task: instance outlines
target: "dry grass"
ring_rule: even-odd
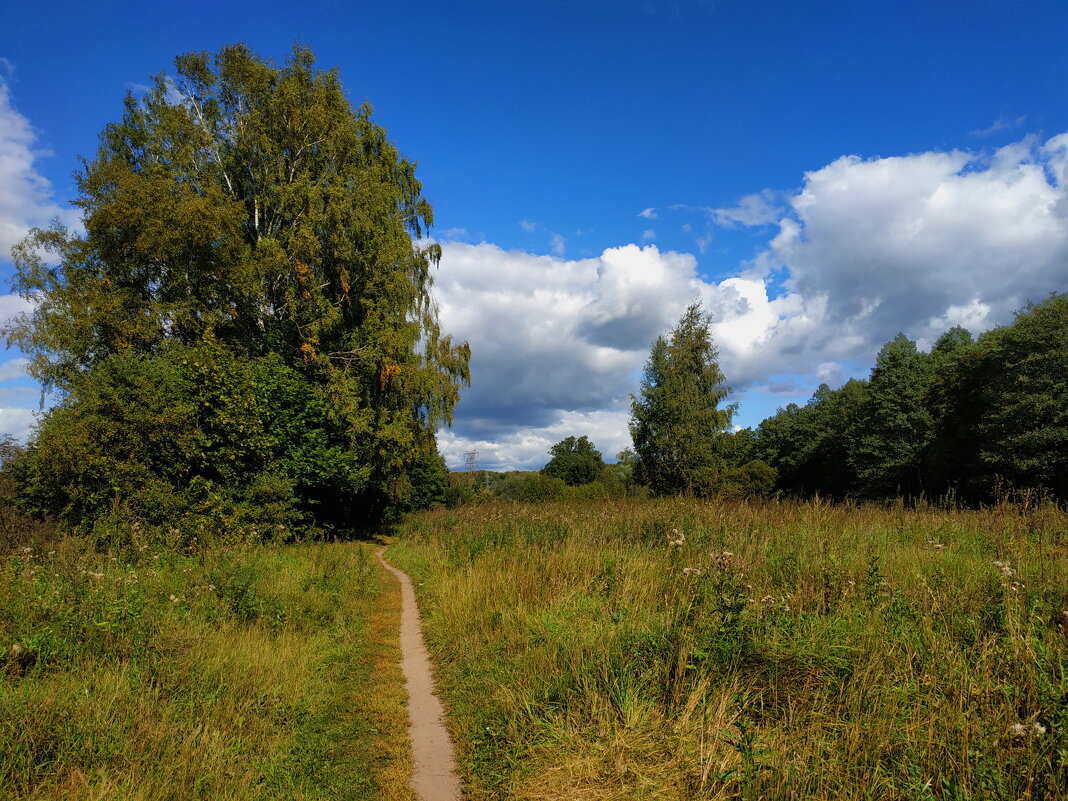
[[[499,505],[427,513],[410,519],[390,553],[419,583],[428,633],[459,734],[470,799],[909,798],[1061,798],[1068,779],[1068,515],[1051,506],[960,511],[783,503],[753,504],[666,500],[591,504]]]

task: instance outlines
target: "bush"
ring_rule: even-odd
[[[105,532],[126,530],[133,519],[165,531],[177,527],[188,537],[210,537],[215,530],[256,530],[263,536],[314,521],[330,526],[346,526],[353,499],[367,481],[368,472],[344,444],[344,424],[324,390],[276,356],[242,360],[220,347],[209,344],[192,347],[172,346],[151,358],[117,354],[100,363],[65,400],[46,415],[27,453],[12,463],[19,508],[37,518],[56,517],[75,530],[93,534],[100,546],[119,545]],[[429,464],[420,489],[429,499],[435,491]]]
[[[525,502],[536,502],[560,499],[564,494],[566,485],[563,480],[537,472],[514,471],[505,475],[497,490],[498,497],[505,500]]]
[[[774,491],[777,478],[777,472],[775,468],[760,460],[752,460],[743,465],[726,470],[722,477],[721,494],[730,497],[746,498],[757,497],[769,497]]]

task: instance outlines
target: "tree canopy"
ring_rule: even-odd
[[[630,430],[634,444],[639,476],[657,494],[706,494],[714,491],[726,468],[732,445],[728,433],[735,405],[719,405],[731,394],[718,363],[718,352],[712,340],[710,317],[702,312],[699,304],[692,304],[667,339],[660,335],[653,343],[640,386],[640,395],[632,398]]]
[[[976,340],[961,327],[950,328],[926,354],[902,334],[882,347],[868,381],[851,380],[836,391],[822,385],[806,406],[789,405],[761,423],[757,433],[756,453],[778,469],[778,489],[805,494],[819,493],[836,497],[942,496],[947,493],[969,502],[992,500],[999,491],[1041,489],[1068,499],[1068,295],[1060,293],[1020,311],[1012,324],[987,332]]]
[[[175,76],[159,75],[143,98],[127,94],[121,119],[103,129],[98,154],[78,172],[76,205],[83,213],[84,234],[57,225],[33,232],[15,249],[16,289],[37,304],[6,330],[8,341],[31,356],[31,373],[62,400],[44,420],[36,445],[41,467],[62,449],[69,456],[93,447],[74,433],[92,415],[97,432],[128,425],[122,412],[98,401],[105,387],[156,415],[143,430],[189,423],[200,439],[164,456],[144,448],[119,449],[97,479],[115,488],[110,501],[137,502],[119,478],[132,465],[174,488],[202,478],[225,497],[262,475],[277,475],[302,488],[293,503],[318,516],[375,518],[413,502],[412,469],[439,461],[433,435],[438,425],[450,423],[461,385],[469,381],[469,348],[441,333],[430,286],[441,248],[419,243],[434,218],[412,163],[401,156],[365,105],[351,107],[335,70],[317,70],[311,50],[297,46],[282,67],[270,64],[239,44],[214,54],[191,53],[177,57]],[[219,382],[244,382],[235,394],[249,399],[235,407],[212,399]],[[235,457],[222,446],[227,437],[253,438],[257,456]],[[73,501],[60,492],[42,511],[64,513]],[[226,460],[238,465],[226,479]]]
[[[591,483],[600,476],[605,466],[601,453],[594,446],[587,436],[578,437],[570,436],[552,446],[549,452],[553,457],[541,471],[547,475],[561,479],[569,486],[577,486]]]

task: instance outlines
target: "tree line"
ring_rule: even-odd
[[[975,339],[965,328],[951,327],[926,353],[901,333],[881,348],[868,380],[850,380],[836,391],[822,384],[805,406],[787,405],[753,431],[753,453],[776,469],[778,488],[801,495],[876,498],[897,496],[939,498],[948,494],[966,502],[985,502],[1003,490],[1043,490],[1060,499],[1068,498],[1068,294],[1056,294],[1019,312],[1011,324],[988,331]]]
[[[621,467],[615,469],[628,492],[645,491],[655,495],[764,496],[774,492],[839,499],[927,498],[980,503],[1012,491],[1037,491],[1058,499],[1068,498],[1068,294],[1055,294],[1018,312],[1013,322],[975,337],[961,326],[949,329],[926,352],[901,333],[882,347],[867,380],[852,379],[836,390],[823,383],[805,406],[789,404],[751,430],[731,427],[737,404],[725,403],[731,392],[720,369],[709,317],[693,304],[669,335],[656,338],[644,370],[639,395],[633,398],[630,431],[635,449],[619,454]],[[572,485],[589,485],[605,473],[601,456],[587,437],[569,437],[551,448],[552,459],[541,472]]]

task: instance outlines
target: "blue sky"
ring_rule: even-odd
[[[782,403],[805,400],[818,383],[865,375],[880,345],[900,330],[924,343],[955,322],[980,330],[1006,322],[1023,303],[1068,288],[1068,204],[1064,190],[1068,8],[1063,2],[824,2],[564,0],[507,4],[482,2],[369,4],[321,0],[298,4],[48,3],[7,11],[0,32],[0,251],[29,226],[66,214],[77,157],[92,155],[100,128],[120,115],[122,95],[171,67],[175,54],[243,40],[261,54],[281,61],[295,39],[312,46],[322,66],[337,66],[353,101],[369,100],[400,150],[415,161],[436,215],[435,235],[446,247],[437,282],[444,326],[472,343],[474,380],[441,444],[450,464],[462,464],[464,450],[477,447],[488,467],[537,467],[553,441],[586,433],[608,454],[626,445],[626,405],[652,337],[671,326],[688,302],[699,296],[713,313],[725,371],[740,403],[739,424],[753,426]],[[37,400],[15,352],[0,367],[0,429],[24,436]],[[4,298],[0,313],[20,309],[14,298]],[[0,252],[0,274],[12,269]]]

